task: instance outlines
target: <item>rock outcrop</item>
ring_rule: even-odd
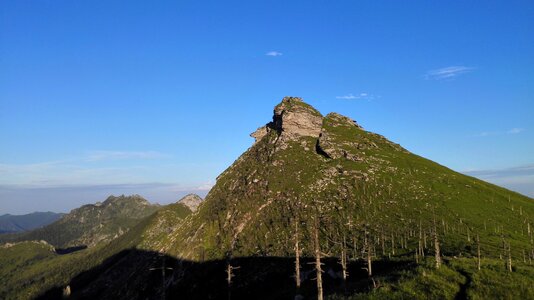
[[[202,201],[202,198],[199,196],[195,194],[188,194],[179,200],[178,203],[184,204],[186,206],[192,211],[195,212],[198,208]]]
[[[320,112],[315,109],[311,106],[303,102],[301,98],[297,97],[284,97],[281,103],[274,108],[274,112],[273,121],[260,128],[250,135],[255,138],[256,142],[260,140],[272,130],[274,130],[278,133],[282,140],[292,139],[296,139],[303,136],[319,137],[321,130],[323,118]]]

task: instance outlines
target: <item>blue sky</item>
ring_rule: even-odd
[[[413,152],[456,170],[500,184],[534,197],[534,2],[527,1],[265,1],[1,1],[0,11],[0,213],[24,213],[39,210],[67,211],[82,204],[102,200],[110,194],[138,193],[155,202],[168,203],[189,192],[205,194],[218,175],[252,144],[249,134],[270,120],[273,106],[286,95],[299,96],[325,114],[334,111],[350,116],[367,129],[382,134]]]

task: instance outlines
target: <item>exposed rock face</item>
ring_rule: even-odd
[[[198,207],[201,203],[202,202],[202,198],[195,194],[188,194],[179,200],[178,202],[183,204],[188,207],[192,212],[196,211]]]
[[[263,137],[269,133],[270,129],[267,125],[266,125],[259,128],[254,132],[251,134],[249,135],[254,138],[255,138],[255,142],[257,142],[263,138]]]
[[[303,102],[301,98],[295,97],[285,97],[274,109],[273,121],[260,128],[250,136],[255,138],[256,142],[260,140],[272,130],[275,130],[283,140],[288,139],[295,139],[302,136],[318,137],[321,131],[323,116],[315,109],[311,106]]]
[[[336,127],[344,125],[349,126],[355,126],[358,128],[362,129],[362,128],[356,121],[349,118],[340,114],[333,112],[326,115],[326,118],[330,118],[333,122],[335,128]]]
[[[321,131],[323,117],[316,109],[303,102],[301,98],[293,97],[285,97],[280,104],[275,107],[274,111],[273,122],[274,128],[283,135],[291,137],[307,136],[318,137]]]

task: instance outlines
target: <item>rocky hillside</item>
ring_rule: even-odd
[[[133,226],[146,217],[158,210],[160,206],[150,204],[147,200],[138,195],[128,196],[123,195],[118,197],[112,196],[108,197],[104,202],[98,202],[94,204],[89,204],[73,210],[57,221],[47,226],[25,233],[14,235],[5,235],[0,238],[0,242],[32,240],[44,240],[58,248],[64,248],[84,246],[92,247],[101,242],[109,241],[125,233]]]
[[[6,214],[0,216],[0,234],[5,233],[11,233],[27,231],[41,227],[45,226],[59,219],[64,214],[60,213],[46,212],[35,212],[30,214],[20,215],[16,215]]]
[[[404,253],[417,247],[419,234],[429,238],[434,227],[439,228],[442,239],[442,252],[447,255],[474,254],[474,237],[479,234],[483,253],[496,257],[503,254],[502,240],[511,244],[512,252],[518,257],[531,251],[532,233],[527,233],[534,222],[534,202],[529,198],[468,176],[460,174],[438,164],[413,154],[382,136],[365,130],[354,121],[335,112],[325,116],[299,98],[287,97],[275,107],[273,120],[253,133],[256,143],[222,173],[197,213],[186,220],[187,225],[173,233],[177,241],[173,255],[195,260],[206,253],[212,258],[222,258],[230,254],[234,257],[255,255],[292,256],[296,221],[303,241],[310,241],[311,220],[318,218],[324,248],[335,252],[341,240],[349,240],[355,253],[366,252],[362,247],[365,240],[372,239],[380,256]],[[312,255],[310,243],[301,247],[305,254]]]

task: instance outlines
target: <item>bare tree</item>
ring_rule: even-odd
[[[231,287],[233,282],[232,279],[235,275],[233,272],[234,269],[238,269],[241,267],[235,267],[231,265],[231,258],[227,260],[226,274],[226,278],[228,290],[228,299],[230,300],[231,298]]]
[[[395,255],[395,248],[394,235],[395,234],[391,233],[391,243],[392,251],[392,255]]]
[[[300,279],[300,258],[299,237],[299,221],[298,217],[296,217],[295,222],[295,281],[297,289],[297,290],[300,289],[301,282]]]
[[[366,238],[366,244],[367,260],[367,266],[368,276],[371,277],[372,275],[372,244],[368,238]],[[364,233],[366,237],[367,237],[369,233],[367,229],[367,224],[365,224],[365,231]]]
[[[510,243],[508,243],[508,256],[507,263],[508,271],[511,272],[512,272],[512,265],[511,248]]]
[[[423,239],[422,221],[420,219],[419,226],[419,235],[418,248],[419,254],[423,260],[424,256]]]
[[[434,238],[435,256],[435,260],[436,268],[439,269],[441,265],[442,261],[441,262],[440,247],[439,240],[436,225],[435,213],[434,212],[433,225],[434,225],[433,232]]]
[[[477,245],[477,254],[478,260],[477,267],[478,265],[478,270],[481,270],[481,258],[480,245],[480,241],[478,233],[477,235],[477,239],[476,237]]]
[[[342,267],[342,272],[343,282],[346,283],[346,280],[348,276],[347,265],[347,260],[346,241],[346,237],[344,233],[343,232],[343,237],[341,249],[341,256],[340,263]]]
[[[314,243],[315,265],[316,272],[317,292],[317,299],[319,300],[323,300],[323,295],[322,270],[321,255],[319,235],[319,222],[317,214],[314,219],[314,231],[313,229],[314,237]]]
[[[161,270],[162,278],[162,299],[166,299],[166,270],[172,270],[174,269],[170,267],[166,267],[165,262],[165,256],[163,253],[159,253],[159,255],[162,259],[162,266],[158,268],[152,268],[148,269],[151,271],[156,270]]]

